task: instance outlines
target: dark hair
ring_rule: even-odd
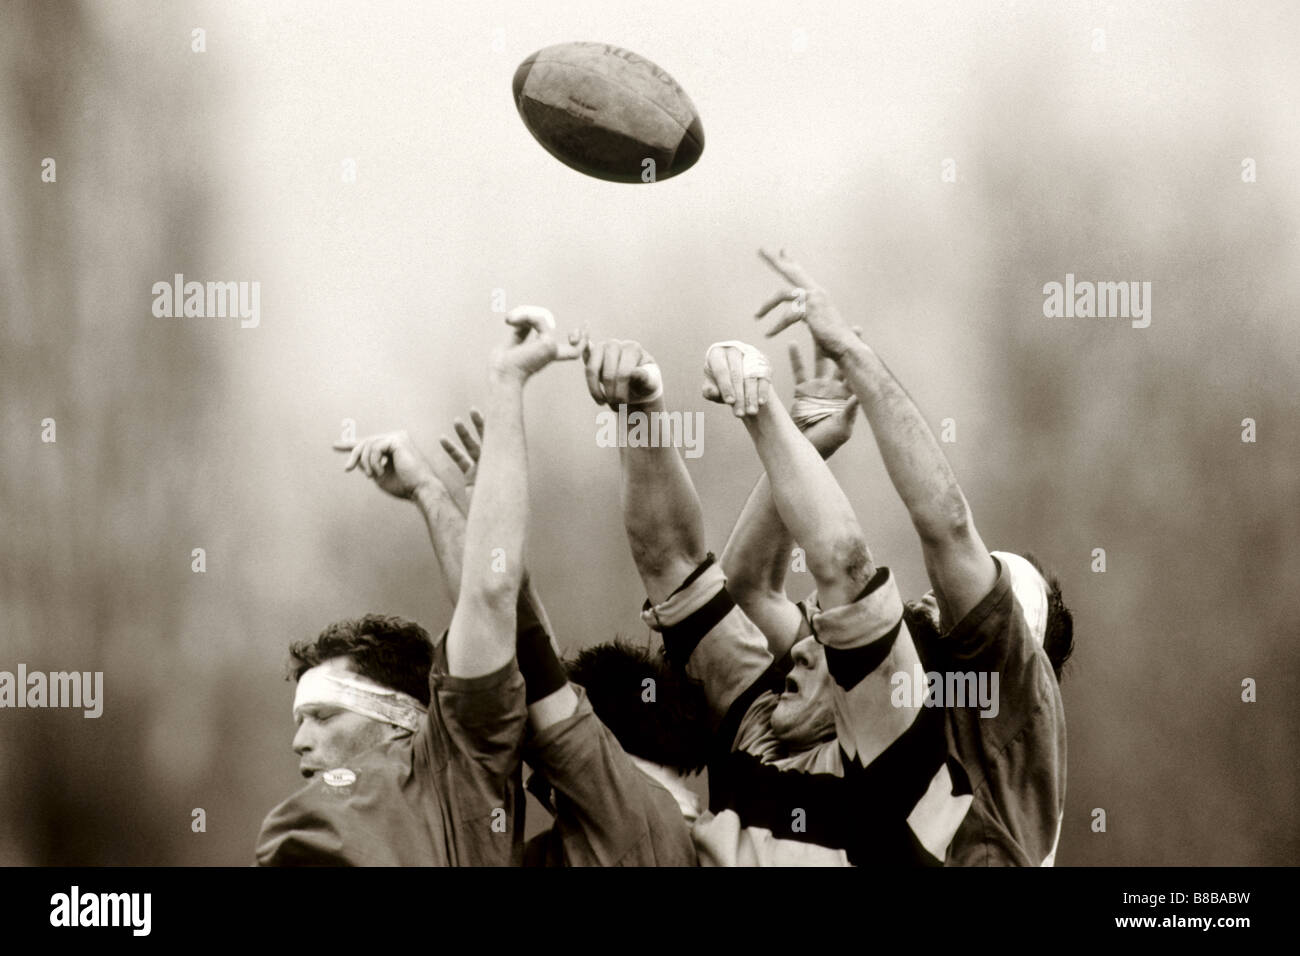
[[[427,706],[430,702],[429,674],[433,659],[433,643],[429,635],[420,625],[397,617],[369,614],[361,618],[338,621],[325,628],[314,642],[297,642],[290,646],[289,679],[297,680],[309,669],[329,659],[344,656],[351,658],[358,673],[387,687],[408,694]]]
[[[564,663],[570,680],[584,687],[593,710],[629,754],[689,774],[702,769],[709,759],[710,714],[702,686],[670,667],[662,655],[619,639],[610,642],[583,649],[575,658]],[[652,689],[652,701],[644,695]]]
[[[1023,556],[1043,575],[1048,587],[1048,605],[1044,644],[1044,649],[1059,680],[1066,665],[1072,655],[1074,648],[1072,612],[1064,603],[1058,578],[1044,570],[1043,566],[1032,553],[1026,552]]]

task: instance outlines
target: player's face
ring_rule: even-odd
[[[793,664],[771,719],[771,728],[779,740],[794,748],[811,746],[834,732],[834,719],[831,707],[831,678],[827,667],[824,648],[810,635],[796,644],[791,653]]]
[[[300,756],[299,769],[303,776],[310,778],[316,773],[343,766],[363,751],[405,733],[393,726],[333,705],[315,704],[303,707],[297,714],[298,724],[293,740],[293,751]],[[334,658],[319,665],[322,669],[354,674],[348,658]]]

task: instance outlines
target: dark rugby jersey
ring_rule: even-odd
[[[1051,865],[1054,861],[1064,804],[1066,761],[1065,721],[1059,685],[1048,656],[1033,635],[1013,591],[1008,564],[994,556],[999,572],[994,588],[946,635],[918,635],[918,649],[927,670],[939,672],[998,673],[997,715],[984,717],[976,707],[946,707],[944,715],[948,763],[957,794],[970,794],[974,801],[952,840],[944,865]]]
[[[583,688],[573,685],[580,699],[573,715],[532,736],[524,745],[525,759],[536,773],[528,785],[556,815],[553,827],[530,840],[525,850],[525,866],[694,866],[698,862],[689,823],[677,798],[639,766],[595,714]]]
[[[415,733],[367,750],[341,768],[315,774],[308,784],[270,812],[257,839],[256,860],[259,866],[325,865],[406,866],[516,865],[522,860],[523,797],[518,755],[526,717],[524,682],[514,660],[492,674],[467,680],[446,674],[443,642],[438,643],[430,679],[432,699],[426,720]]]

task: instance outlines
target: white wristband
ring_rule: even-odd
[[[796,397],[791,405],[790,410],[790,416],[798,428],[803,431],[812,425],[825,419],[848,406],[852,398],[837,399],[811,396]]]

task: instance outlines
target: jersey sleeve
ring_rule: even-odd
[[[265,820],[258,837],[255,856],[257,865],[265,867],[320,866],[342,866],[363,865],[362,860],[354,859],[344,838],[339,814],[310,806],[312,802],[295,795],[276,807]]]
[[[903,606],[893,574],[888,567],[880,567],[854,602],[826,610],[814,604],[808,607],[812,631],[825,650],[827,666],[832,678],[832,700],[837,736],[848,759],[867,766],[905,732],[918,717],[920,702],[909,702],[903,707],[892,695],[900,674],[910,675],[920,664],[908,627],[903,620]]]
[[[701,682],[715,720],[722,720],[739,697],[772,667],[773,658],[764,635],[727,593],[725,575],[711,555],[666,601],[653,606],[647,601],[641,617],[652,628],[661,632],[669,659],[677,666],[683,666],[688,677]]]
[[[642,772],[594,712],[583,688],[574,684],[579,700],[574,713],[530,738],[525,747],[525,759],[554,788],[556,820],[550,840],[559,842],[566,865],[621,866],[670,866],[695,865],[695,855],[689,828],[674,796]]]
[[[460,865],[511,865],[519,862],[522,854],[523,795],[520,784],[520,757],[527,716],[524,681],[514,660],[491,674],[473,678],[459,678],[446,672],[445,640],[437,645],[430,677],[431,695],[426,732],[420,735],[432,778],[442,790],[452,853]]]

